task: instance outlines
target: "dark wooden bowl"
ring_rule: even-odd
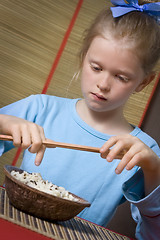
[[[15,178],[11,175],[11,171],[14,170],[19,172],[21,173],[24,171],[21,169],[13,166],[7,165],[4,166],[5,180],[5,188],[10,201],[13,206],[18,209],[22,211],[32,215],[36,217],[50,221],[63,221],[68,220],[74,217],[79,213],[86,207],[90,207],[90,203],[79,197],[71,193],[74,197],[78,199],[78,201],[73,201],[54,196],[43,192],[28,186]]]

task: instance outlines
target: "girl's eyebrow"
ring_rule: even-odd
[[[97,59],[96,58],[95,54],[93,57],[92,54],[88,53],[86,54],[88,55],[86,55],[89,61],[90,62],[91,62],[95,63],[100,64],[100,61]]]
[[[99,66],[103,65],[101,62],[95,59],[91,58],[89,58],[89,62],[91,63],[101,65]]]

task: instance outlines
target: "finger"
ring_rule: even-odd
[[[21,142],[21,147],[25,149],[27,149],[30,145],[31,147],[32,142],[31,137],[31,133],[29,128],[28,125],[24,124],[21,128],[21,136],[22,134]]]
[[[39,128],[40,134],[42,141],[46,140],[44,131],[43,127],[40,126]]]
[[[112,161],[114,159],[116,159],[118,155],[119,156],[124,150],[124,145],[122,141],[118,141],[114,146],[111,150],[110,148],[110,151],[106,158],[108,162],[109,160],[109,162]],[[123,156],[122,157],[123,159]]]
[[[46,148],[45,146],[42,146],[38,152],[37,152],[35,160],[35,165],[38,166],[41,164],[43,158]]]
[[[22,142],[21,138],[22,140],[21,135],[21,133],[17,131],[18,132],[14,132],[12,133],[13,141],[13,145],[16,147],[20,147],[21,145],[21,140]]]
[[[127,170],[131,170],[134,166],[139,166],[140,160],[144,159],[143,158],[143,154],[140,152],[138,152],[138,153],[134,155],[132,159],[130,160],[126,166],[126,167]]]
[[[138,152],[137,149],[135,147],[136,146],[131,147],[121,160],[118,165],[116,169],[116,173],[118,174],[122,172],[125,167],[127,170],[131,170],[137,163],[137,159],[138,160],[136,156],[139,154],[139,150]]]
[[[111,137],[108,141],[107,140],[101,148],[101,152],[105,151],[105,150],[110,148],[111,147],[116,143],[118,139],[117,140],[117,136],[112,136],[114,137]]]
[[[30,148],[29,147],[29,151],[32,153],[35,153],[39,151],[42,146],[43,139],[42,138],[40,127],[37,125],[35,124],[31,126],[32,135],[31,136],[32,140],[32,144]]]
[[[31,143],[30,138],[30,133],[29,135],[27,127],[26,125],[16,126],[15,124],[14,129],[12,132],[13,140],[13,145],[17,147],[27,148]]]
[[[101,152],[101,151],[100,149],[100,154],[102,158],[106,159],[109,152],[108,148],[105,152]]]
[[[101,148],[100,150],[101,156],[102,158],[106,158],[109,152],[110,148],[114,146],[115,145],[117,141],[117,137],[115,136],[116,137],[112,137],[106,142],[104,144]]]
[[[126,157],[123,157],[117,166],[117,168],[115,170],[116,174],[120,174],[122,172],[129,162],[130,160],[131,162],[131,158],[124,156]]]

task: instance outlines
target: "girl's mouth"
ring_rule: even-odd
[[[92,93],[92,94],[94,97],[95,98],[98,100],[103,101],[107,101],[107,100],[104,96],[97,93]]]

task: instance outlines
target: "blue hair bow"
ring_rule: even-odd
[[[160,22],[160,2],[150,3],[145,4],[141,5],[138,4],[138,0],[111,0],[111,3],[116,6],[115,7],[111,7],[112,14],[114,18],[121,16],[128,13],[132,11],[139,11],[144,12],[149,15],[153,17],[159,22]]]

